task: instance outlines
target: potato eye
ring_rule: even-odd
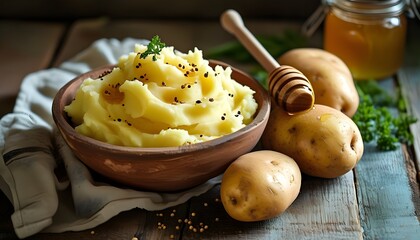
[[[235,197],[231,197],[230,200],[231,204],[233,205],[237,205],[237,199]]]

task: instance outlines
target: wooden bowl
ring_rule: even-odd
[[[119,146],[106,143],[87,137],[76,132],[64,110],[65,105],[70,104],[83,80],[89,77],[96,78],[105,72],[112,69],[114,65],[102,67],[81,75],[72,80],[60,89],[54,99],[52,107],[53,118],[62,136],[77,157],[92,170],[106,177],[119,183],[144,190],[173,192],[187,189],[198,185],[224,172],[231,162],[240,156],[252,150],[258,142],[266,126],[270,110],[270,101],[267,91],[256,81],[248,75],[232,67],[232,78],[241,83],[250,87],[256,92],[254,96],[259,106],[253,121],[243,128],[231,134],[212,140],[200,143],[177,147],[148,148]],[[221,62],[210,61],[211,66],[220,65],[224,67],[229,66]]]

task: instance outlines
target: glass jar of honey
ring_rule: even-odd
[[[354,79],[359,80],[382,79],[393,75],[403,63],[407,22],[404,12],[405,6],[405,0],[331,0],[328,2],[330,7],[325,18],[324,29],[324,49],[334,54],[343,60],[347,65],[351,71]]]

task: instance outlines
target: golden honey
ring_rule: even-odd
[[[369,1],[355,0],[336,0],[332,2],[331,8],[326,17],[324,28],[324,49],[338,56],[348,65],[355,80],[382,79],[393,75],[399,68],[402,64],[404,56],[405,41],[407,20],[403,14],[404,4],[403,0],[373,0]]]

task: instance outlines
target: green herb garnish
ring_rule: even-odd
[[[409,130],[409,126],[417,121],[417,119],[406,113],[406,105],[400,91],[398,91],[398,95],[396,99],[392,97],[385,91],[374,81],[365,81],[363,82],[356,82],[356,86],[360,97],[360,103],[357,112],[352,118],[360,130],[364,142],[376,142],[377,149],[384,151],[393,150],[397,149],[398,143],[412,144],[413,140],[413,135]],[[394,108],[395,112],[391,112],[392,108]]]
[[[141,58],[145,59],[148,55],[153,55],[152,57],[153,61],[156,61],[157,59],[156,55],[159,55],[162,49],[166,46],[164,42],[163,44],[160,40],[159,36],[155,35],[151,40],[148,45],[147,48],[147,50],[140,55],[140,59]]]
[[[280,35],[272,35],[266,36],[260,35],[256,36],[257,39],[266,50],[275,58],[277,58],[287,51],[295,48],[302,47],[306,45],[307,39],[302,35],[295,31],[291,30],[286,30]],[[246,49],[240,42],[236,40],[232,40],[232,41],[222,44],[206,51],[205,58],[215,59],[226,58],[239,62],[244,63],[258,63],[255,59]]]

